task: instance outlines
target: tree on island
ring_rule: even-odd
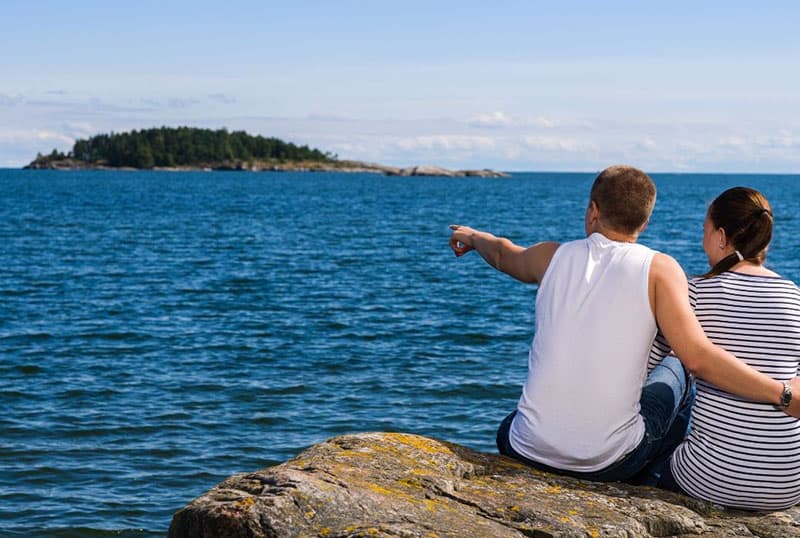
[[[403,168],[350,160],[342,160],[335,154],[269,137],[250,135],[243,131],[216,130],[186,127],[161,127],[120,133],[101,134],[75,141],[72,151],[65,154],[54,149],[50,155],[37,154],[36,159],[23,168],[30,169],[56,169],[60,170],[120,168],[149,169],[160,168],[219,170],[346,172],[368,172],[394,176],[507,177],[507,174],[486,169],[453,171],[438,167],[423,165]]]
[[[48,156],[37,155],[36,164],[68,159],[90,164],[100,164],[112,167],[130,167],[144,169],[156,167],[213,166],[229,162],[250,162],[255,161],[332,163],[337,161],[337,155],[310,148],[306,145],[299,146],[273,137],[254,136],[242,131],[230,132],[226,129],[215,130],[186,127],[161,127],[121,133],[100,134],[89,138],[77,140],[69,153],[63,154],[55,150]]]

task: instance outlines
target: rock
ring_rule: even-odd
[[[336,437],[310,448],[288,462],[264,470],[232,476],[173,515],[169,538],[247,537],[251,538],[318,537],[340,538],[549,537],[740,537],[787,538],[800,536],[800,508],[766,514],[735,511],[653,488],[589,482],[540,472],[502,456],[476,452],[461,446],[415,435],[396,433],[366,433]]]
[[[391,169],[387,167],[384,171],[384,175],[397,176],[426,176],[449,177],[510,177],[508,174],[487,169],[477,170],[457,170],[455,171],[439,167],[428,165],[420,165],[411,167]]]
[[[475,177],[496,178],[501,177],[505,178],[510,176],[509,174],[488,169],[484,169],[480,170],[466,170],[462,171],[465,176],[470,177]]]
[[[459,175],[458,173],[444,168],[428,165],[421,165],[410,168],[406,168],[401,171],[401,175],[418,176],[428,176],[451,177],[455,177]]]

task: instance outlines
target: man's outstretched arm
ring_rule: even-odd
[[[728,392],[750,400],[779,404],[784,384],[754,369],[708,339],[692,310],[688,298],[688,283],[682,269],[674,259],[663,254],[656,254],[652,262],[650,271],[651,299],[658,325],[676,354],[691,373]],[[794,397],[791,404],[785,411],[792,416],[800,418],[800,378],[795,377],[790,383]]]
[[[539,283],[544,275],[552,257],[559,245],[555,242],[542,242],[527,248],[519,246],[507,239],[497,237],[488,232],[484,232],[460,225],[451,225],[452,234],[450,240],[450,246],[458,258],[472,250],[476,250],[489,265],[523,282],[530,283]]]

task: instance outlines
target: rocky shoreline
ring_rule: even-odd
[[[534,470],[502,456],[477,452],[456,444],[404,433],[366,433],[336,437],[312,447],[286,463],[258,471],[231,476],[174,514],[168,538],[294,538],[305,537],[446,538],[478,537],[551,538],[583,537],[630,538],[677,537],[683,538],[712,537],[786,538],[800,537],[800,509],[796,507],[780,512],[757,513],[732,510],[662,490],[615,483],[598,483],[568,478]]]
[[[450,170],[445,168],[427,165],[421,165],[402,168],[356,161],[336,161],[328,163],[311,161],[306,162],[227,161],[218,163],[199,164],[195,166],[163,167],[153,167],[146,170],[165,171],[237,171],[260,172],[306,172],[373,173],[391,176],[473,177],[494,178],[511,177],[506,173],[487,169],[465,170]],[[38,159],[23,168],[34,170],[103,170],[126,171],[144,170],[130,167],[113,167],[101,162],[89,162],[68,158],[63,159]]]

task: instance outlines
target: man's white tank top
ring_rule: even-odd
[[[644,424],[638,403],[647,373],[647,361],[652,342],[656,334],[656,322],[650,306],[648,291],[649,268],[655,251],[638,244],[612,241],[598,232],[585,239],[564,243],[556,251],[538,288],[535,313],[536,331],[530,348],[528,375],[510,431],[510,441],[513,448],[525,457],[558,469],[587,472],[604,469],[635,448],[644,436]]]

